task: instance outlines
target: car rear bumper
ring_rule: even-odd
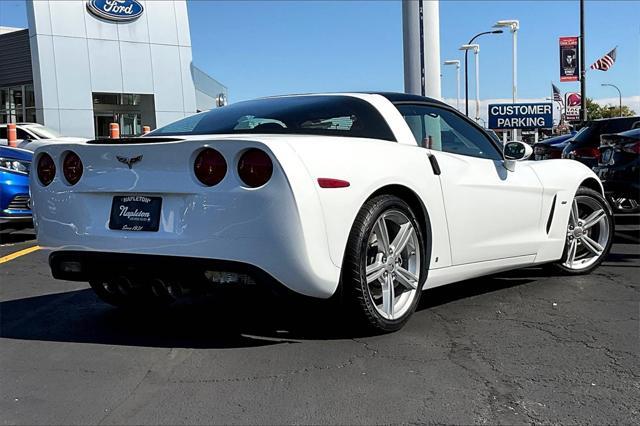
[[[174,256],[168,256],[78,251],[60,251],[52,253],[49,257],[49,265],[54,278],[69,281],[82,281],[103,280],[112,279],[124,276],[133,281],[143,283],[156,279],[179,282],[185,286],[194,288],[214,284],[259,284],[281,291],[289,292],[283,284],[265,271],[253,265],[241,262]]]
[[[601,179],[605,192],[609,194],[628,197],[629,198],[640,199],[640,167],[636,164],[627,164],[620,166],[600,166],[592,168],[594,172]]]

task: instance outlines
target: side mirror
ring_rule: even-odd
[[[527,159],[533,154],[533,150],[531,146],[525,143],[517,141],[512,141],[505,144],[503,152],[503,156],[505,168],[510,171],[515,171],[515,163],[518,161],[522,161]]]

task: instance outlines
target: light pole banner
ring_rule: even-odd
[[[581,99],[581,95],[579,93],[571,92],[567,92],[565,95],[565,119],[569,121],[576,120],[580,119]]]
[[[491,104],[488,106],[489,124],[489,129],[530,129],[553,128],[553,107],[552,103],[517,103],[515,104]]]
[[[573,36],[571,37],[559,37],[560,59],[560,82],[579,81],[579,66],[578,43],[578,37]]]

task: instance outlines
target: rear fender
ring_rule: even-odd
[[[448,233],[439,179],[433,172],[428,157],[428,150],[412,145],[383,141],[349,138],[325,138],[317,143],[305,143],[301,141],[291,145],[302,161],[312,179],[326,227],[326,236],[332,261],[336,266],[341,267],[348,238],[357,214],[368,199],[382,188],[393,186],[403,187],[415,194],[425,208],[425,216],[430,219],[433,236],[430,268],[439,268],[451,265],[451,256],[448,240]],[[344,188],[320,188],[317,182],[317,178],[334,178],[348,181],[350,185]]]

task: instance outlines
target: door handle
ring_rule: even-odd
[[[432,169],[435,175],[439,175],[441,174],[441,170],[439,166],[439,164],[436,158],[433,154],[429,153],[427,154],[430,162]]]

